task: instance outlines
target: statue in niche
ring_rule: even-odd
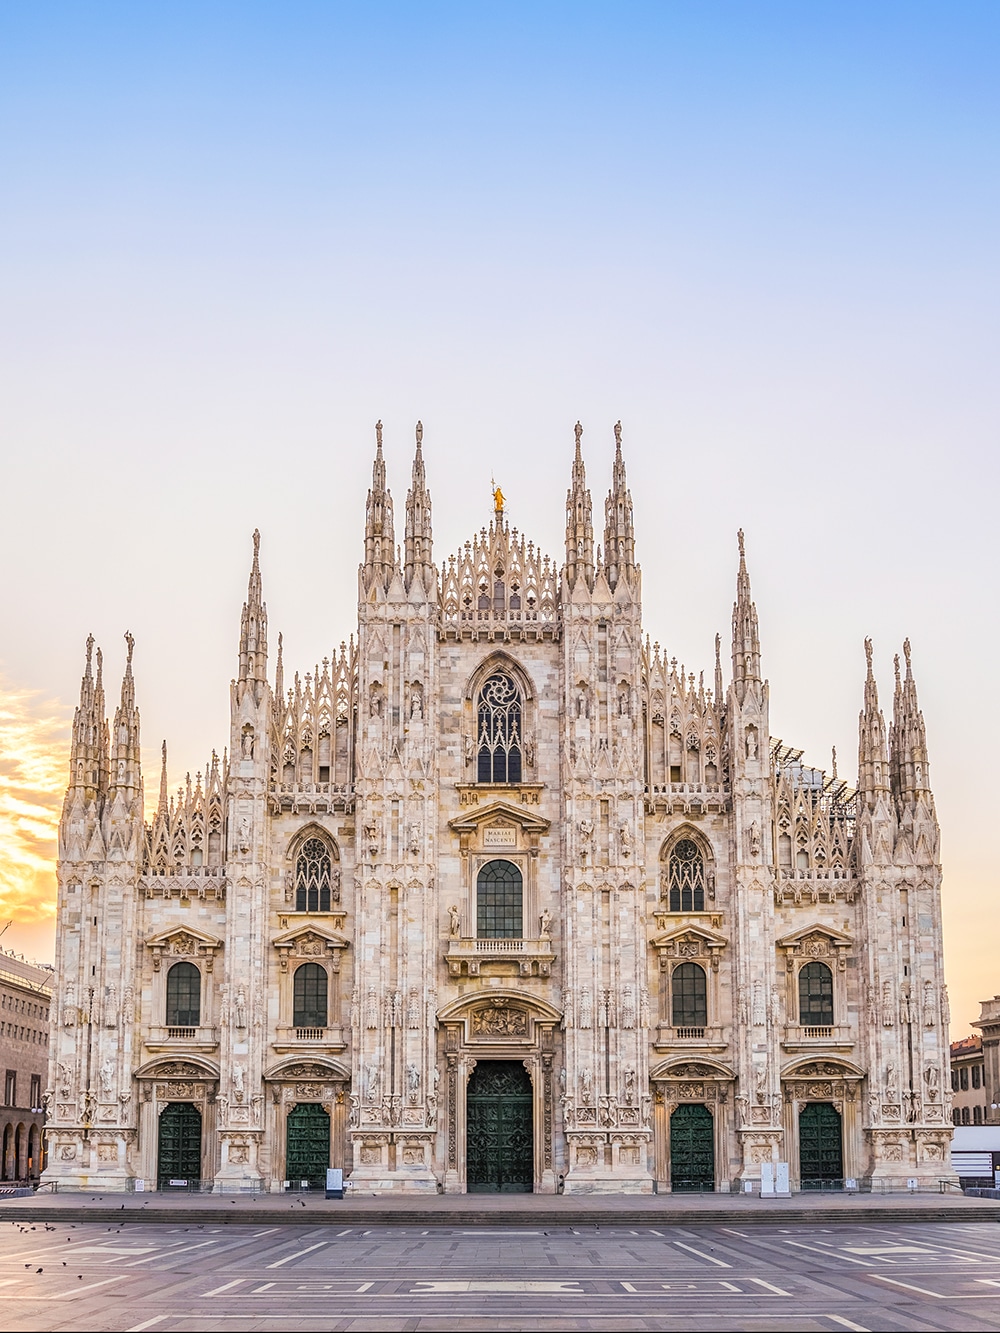
[[[622,823],[619,828],[619,839],[622,856],[627,859],[630,856],[632,847],[632,835],[630,827],[627,823]]]
[[[410,716],[411,720],[416,721],[422,720],[423,716],[423,711],[422,690],[418,683],[412,687],[410,698]]]
[[[244,985],[240,985],[237,989],[235,1003],[235,1024],[238,1029],[245,1029],[247,1025],[246,1010],[246,993]]]
[[[232,1068],[232,1084],[234,1092],[238,1101],[242,1100],[244,1092],[244,1086],[245,1068],[242,1063],[235,1063]]]
[[[249,853],[251,844],[251,827],[249,817],[244,815],[239,819],[238,834],[238,850],[243,854]]]
[[[890,1103],[894,1103],[898,1101],[898,1087],[896,1077],[895,1065],[892,1062],[886,1065],[885,1082],[885,1091],[886,1101]]]
[[[624,1100],[625,1104],[630,1106],[634,1103],[636,1090],[636,1075],[635,1070],[630,1068],[625,1070],[624,1081]]]
[[[761,853],[761,839],[760,830],[758,825],[755,821],[751,823],[748,834],[749,848],[751,857],[755,859],[759,857]]]
[[[421,1079],[419,1067],[412,1063],[407,1066],[406,1073],[406,1081],[408,1097],[411,1104],[416,1104],[418,1100]]]
[[[757,755],[757,740],[755,728],[751,727],[747,729],[746,738],[746,748],[747,758],[751,760],[756,759]]]
[[[593,1099],[594,1091],[592,1074],[589,1067],[584,1067],[580,1075],[580,1083],[581,1101],[584,1106],[592,1106],[594,1103]]]
[[[366,1078],[365,1082],[367,1097],[369,1102],[375,1102],[378,1097],[380,1081],[380,1070],[379,1065],[375,1062],[371,1062],[366,1065]]]
[[[453,905],[448,909],[449,917],[449,933],[452,938],[458,938],[460,934],[461,924],[461,916],[460,911],[457,905]]]
[[[243,730],[241,740],[241,754],[243,759],[250,760],[254,758],[254,731],[252,727],[246,726]]]
[[[552,914],[545,908],[540,915],[539,924],[539,931],[540,939],[549,939],[551,932]]]
[[[111,1093],[113,1086],[115,1067],[114,1061],[108,1058],[101,1064],[99,1073],[100,1077],[102,1092],[106,1095]]]
[[[420,850],[420,827],[418,823],[410,823],[408,831],[408,849],[411,855],[417,855]]]

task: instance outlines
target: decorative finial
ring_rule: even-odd
[[[131,667],[135,640],[134,639],[130,632],[126,632],[124,637],[127,645],[127,667]]]
[[[579,451],[583,432],[583,427],[579,420],[578,420],[574,427],[575,441],[577,450]]]
[[[866,637],[864,643],[868,675],[872,676],[873,646],[872,641],[870,637]]]
[[[493,492],[495,514],[498,519],[503,519],[504,511],[505,498],[501,488],[496,484],[495,479],[491,478],[491,485]]]
[[[906,666],[906,676],[909,680],[912,676],[911,667],[911,648],[909,639],[905,638],[903,645],[903,650]]]
[[[715,637],[715,653],[716,665],[717,667],[721,666],[721,636],[717,633]]]
[[[895,682],[897,689],[900,687],[901,683],[900,658],[898,654],[894,654],[894,668]]]
[[[375,425],[377,448],[380,452],[382,448],[382,433],[383,429],[381,419],[379,419]]]
[[[838,777],[837,766],[837,752],[835,744],[832,748],[832,777],[835,781]]]
[[[622,440],[622,427],[620,419],[615,425],[614,431],[616,442],[616,448],[620,453]]]
[[[254,560],[256,560],[259,555],[260,541],[260,530],[255,528],[253,535]]]
[[[86,641],[86,674],[90,675],[93,649],[95,641],[93,634],[89,634]]]
[[[99,687],[102,683],[103,657],[102,650],[98,647],[96,652],[97,672],[97,684]]]
[[[419,449],[422,442],[423,432],[422,422],[418,420],[415,431],[417,448]]]
[[[741,527],[738,531],[738,544],[739,554],[741,561],[745,559],[744,533]]]

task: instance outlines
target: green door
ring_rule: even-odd
[[[330,1164],[330,1115],[320,1105],[305,1103],[296,1106],[288,1115],[287,1127],[286,1175],[292,1189],[299,1188],[304,1180],[313,1188],[325,1187],[327,1169]]]
[[[831,1103],[809,1103],[800,1111],[799,1120],[800,1181],[802,1189],[838,1188],[842,1186],[843,1173],[841,1116]]]
[[[201,1153],[202,1119],[200,1111],[190,1103],[169,1103],[160,1115],[158,1146],[158,1179],[160,1188],[195,1188],[201,1179]]]
[[[467,1093],[467,1191],[472,1192],[532,1192],[534,1182],[532,1091],[530,1078],[520,1062],[483,1061],[478,1064],[469,1081]]]
[[[670,1126],[670,1148],[671,1188],[673,1192],[701,1192],[714,1190],[715,1182],[714,1147],[714,1120],[706,1106],[699,1104],[686,1104],[677,1107],[671,1115]]]

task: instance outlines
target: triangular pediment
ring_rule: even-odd
[[[504,800],[496,800],[485,806],[470,811],[449,821],[449,826],[455,833],[477,833],[483,826],[512,826],[520,829],[525,833],[544,833],[548,831],[551,821]]]
[[[313,921],[304,921],[272,938],[272,944],[279,949],[301,949],[315,947],[318,951],[325,949],[341,949],[349,947],[349,941],[337,931]]]
[[[178,948],[184,948],[192,954],[202,949],[216,950],[223,947],[223,941],[217,937],[188,926],[179,925],[147,938],[145,942],[147,947],[165,950],[169,947],[171,952],[178,952]]]
[[[812,937],[821,937],[837,948],[851,947],[854,942],[852,937],[826,924],[814,922],[784,936],[776,941],[777,947],[783,949],[799,949],[808,943]]]
[[[686,943],[696,943],[709,950],[720,949],[729,944],[727,937],[699,923],[685,923],[656,935],[650,942],[652,947],[659,949],[682,945]]]

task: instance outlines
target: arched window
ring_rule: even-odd
[[[505,672],[497,671],[490,675],[482,685],[479,696],[477,729],[478,781],[482,783],[519,783],[522,777],[522,706],[521,693],[512,677]]]
[[[326,842],[318,837],[310,837],[305,841],[297,857],[295,875],[296,911],[310,911],[329,912],[331,905],[331,881],[332,867],[330,851]]]
[[[799,973],[799,1021],[801,1025],[829,1027],[834,1023],[833,988],[833,979],[831,970],[826,964],[814,961],[804,966]]]
[[[707,1024],[707,986],[706,973],[700,965],[692,963],[683,963],[674,968],[671,978],[672,1023],[675,1028],[704,1028]]]
[[[505,859],[488,862],[480,871],[477,880],[477,937],[482,938],[522,938],[523,924],[523,884],[521,872],[517,866]]]
[[[323,1028],[327,1027],[328,1007],[327,995],[328,991],[327,973],[324,968],[314,963],[306,963],[297,968],[294,975],[293,986],[293,1026],[297,1028]]]
[[[705,871],[704,860],[696,843],[689,838],[679,839],[670,852],[668,876],[669,884],[669,909],[673,912],[705,911]]]
[[[201,977],[199,969],[189,962],[180,962],[173,965],[167,973],[166,988],[166,1026],[171,1027],[197,1027],[200,1023]]]

